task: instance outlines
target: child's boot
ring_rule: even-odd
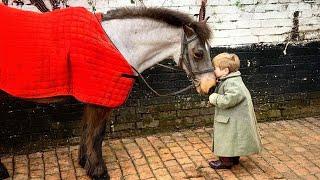
[[[240,157],[238,156],[234,156],[236,157],[231,157],[234,165],[238,165],[240,161]]]
[[[214,169],[231,169],[231,168],[233,165],[233,161],[232,157],[219,157],[219,160],[217,161],[213,161],[209,162],[210,167]]]

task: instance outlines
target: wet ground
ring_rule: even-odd
[[[112,179],[127,179],[131,180],[138,179],[192,179],[196,180],[205,179],[298,179],[320,179],[320,116],[300,119],[282,121],[259,123],[264,149],[261,154],[245,157],[241,157],[240,164],[235,166],[230,170],[214,170],[210,168],[207,162],[216,158],[211,151],[212,141],[211,134],[213,128],[203,128],[192,130],[186,130],[178,132],[157,134],[150,136],[108,140],[103,143],[103,152],[104,158]],[[85,172],[77,163],[78,146],[65,146],[34,153],[2,157],[1,161],[8,167],[12,179],[89,179],[85,174]]]

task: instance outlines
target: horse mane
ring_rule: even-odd
[[[168,9],[164,8],[144,7],[137,7],[131,8],[125,7],[123,8],[119,8],[112,10],[108,11],[105,15],[104,13],[102,19],[104,21],[106,20],[119,19],[142,18],[147,18],[166,23],[169,25],[176,27],[181,27],[185,25],[187,25],[194,29],[194,30],[197,34],[199,38],[202,42],[208,42],[208,41],[211,37],[211,31],[209,27],[206,23],[201,23],[192,19],[188,14]]]

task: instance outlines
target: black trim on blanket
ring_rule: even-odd
[[[138,77],[139,76],[126,74],[121,74],[121,77],[130,78],[135,79],[135,81]]]

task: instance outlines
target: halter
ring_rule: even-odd
[[[194,41],[198,39],[198,35],[194,35],[188,39],[185,33],[184,32],[182,36],[181,47],[181,52],[178,64],[178,66],[182,68],[182,63],[184,63],[184,64],[187,69],[187,75],[192,81],[196,87],[200,86],[199,78],[198,80],[195,75],[202,74],[210,72],[213,72],[214,70],[215,69],[211,68],[201,71],[193,71],[191,65],[191,61],[189,57],[188,48],[189,44]],[[209,53],[208,52],[208,57],[210,57]]]
[[[193,71],[191,65],[191,61],[189,57],[188,48],[189,44],[199,38],[198,37],[197,35],[193,35],[192,37],[188,39],[184,32],[182,36],[181,47],[181,52],[178,64],[178,66],[182,68],[182,66],[183,62],[187,69],[187,75],[192,81],[195,87],[201,86],[200,85],[199,78],[198,80],[195,76],[199,74],[202,74],[215,71],[214,70],[214,68],[210,68],[202,71]],[[131,66],[134,70],[147,86],[147,87],[157,95],[160,96],[165,96],[176,95],[186,91],[192,88],[193,85],[192,84],[178,91],[166,94],[160,94],[150,86],[142,75],[132,66]],[[172,69],[172,68],[162,65],[163,66]],[[210,55],[208,52],[208,57],[210,57]]]

